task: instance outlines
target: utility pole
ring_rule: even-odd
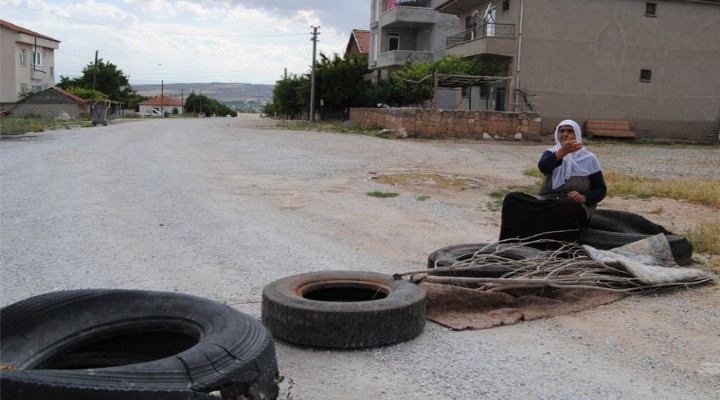
[[[98,50],[96,50],[95,54],[95,58],[93,70],[93,77],[92,88],[94,92],[96,85],[97,66],[98,62]]]
[[[161,80],[161,89],[160,108],[160,116],[163,117],[164,117],[164,109],[163,111],[164,105],[164,80]]]
[[[313,42],[312,69],[311,67],[311,88],[310,111],[310,121],[315,123],[315,102],[316,84],[315,80],[316,60],[316,54],[318,30],[319,26],[312,26],[313,30],[312,37],[311,41]]]

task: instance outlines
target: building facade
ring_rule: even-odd
[[[48,36],[38,33],[0,19],[0,108],[5,108],[13,106],[23,94],[36,93],[55,86],[55,63],[54,50],[59,48],[59,41]]]
[[[369,42],[370,32],[367,30],[353,29],[350,36],[344,55],[344,59],[349,59],[355,56],[359,56],[364,54],[368,54],[369,50]]]
[[[447,36],[458,31],[459,27],[458,18],[454,15],[440,13],[433,8],[440,4],[440,0],[416,0],[412,1],[394,0],[371,0],[371,12],[369,54],[369,66],[375,78],[380,79],[386,78],[388,73],[394,69],[400,69],[408,60],[420,62],[429,61],[441,58],[445,53],[445,42]]]
[[[162,96],[157,96],[142,102],[138,104],[138,111],[140,115],[151,117],[157,117],[166,116],[172,114],[184,114],[184,100],[180,98],[172,97],[161,95]]]
[[[493,56],[507,59],[510,65],[506,87],[501,89],[503,96],[492,99],[504,103],[504,109],[512,111],[536,111],[543,119],[543,131],[547,133],[563,118],[572,118],[581,123],[592,119],[625,120],[639,136],[706,141],[720,141],[720,7],[720,0],[693,1],[689,0],[494,0],[490,1],[448,0],[434,7],[437,11],[458,17],[465,24],[462,30],[449,35],[445,44],[446,53],[464,57]]]
[[[79,97],[69,92],[57,87],[52,87],[36,93],[18,101],[14,110],[13,114],[17,116],[30,115],[38,115],[51,118],[66,117],[74,120],[84,114],[90,115],[92,101],[90,101]]]

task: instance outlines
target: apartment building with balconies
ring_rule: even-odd
[[[59,41],[50,37],[0,19],[0,108],[5,108],[14,105],[19,99],[21,94],[39,92],[55,85],[55,63],[54,50],[59,48]]]
[[[439,0],[371,0],[371,11],[369,65],[375,79],[384,79],[391,70],[400,68],[409,60],[417,62],[430,61],[440,58],[444,55],[447,36],[458,31],[459,25],[458,18],[454,15],[439,12],[434,8],[442,2]]]
[[[479,88],[458,94],[458,109],[485,108],[488,100],[499,103],[497,109],[538,112],[542,117],[543,131],[548,132],[563,118],[572,118],[581,122],[592,119],[626,120],[639,136],[720,141],[720,4],[720,0],[446,0],[437,5],[436,10],[459,18],[463,27],[446,36],[445,53],[474,58],[487,57],[507,61],[508,78],[502,86]]]

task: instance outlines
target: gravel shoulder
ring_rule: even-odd
[[[392,141],[356,135],[276,130],[265,120],[211,118],[194,120],[144,120],[40,134],[27,138],[0,142],[0,302],[2,306],[46,291],[90,287],[111,287],[177,291],[213,298],[259,318],[261,290],[266,284],[289,274],[321,270],[359,270],[392,273],[423,267],[430,252],[446,245],[497,240],[501,213],[488,206],[491,191],[532,183],[522,172],[533,167],[547,144],[495,143],[468,141]],[[720,286],[710,285],[699,288],[633,297],[580,313],[479,331],[454,332],[429,322],[418,339],[385,348],[349,351],[311,349],[275,342],[283,380],[281,398],[304,399],[475,399],[480,398],[589,399],[716,399],[720,389]],[[715,179],[720,160],[718,147],[590,145],[607,170],[650,176]],[[719,211],[674,200],[609,198],[602,206],[635,211],[677,232],[720,220]],[[463,190],[440,188],[428,181],[397,185],[378,183],[375,174],[439,174],[472,179],[478,183]],[[365,195],[372,191],[398,192],[398,198],[379,199]]]

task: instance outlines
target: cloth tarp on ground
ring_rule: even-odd
[[[616,301],[628,295],[623,292],[617,292],[598,289],[563,289],[551,288],[517,291],[511,293],[486,291],[455,286],[427,283],[421,283],[427,294],[427,318],[431,321],[455,330],[481,329],[578,312]],[[610,250],[598,250],[588,246],[584,246],[592,258],[599,262],[622,268],[628,272],[643,285],[684,284],[696,284],[714,279],[711,275],[701,270],[679,267],[675,264],[670,247],[664,235],[660,234]]]

